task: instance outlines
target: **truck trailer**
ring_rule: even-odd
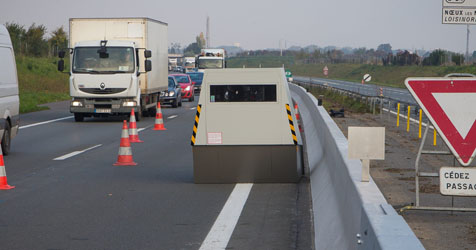
[[[84,117],[94,117],[114,115],[128,115],[132,109],[136,112],[136,116],[139,120],[142,115],[155,115],[156,107],[161,92],[167,90],[168,84],[168,41],[167,36],[168,24],[163,22],[147,18],[73,18],[69,19],[70,88],[71,101],[70,110],[74,115],[76,121],[83,121]],[[64,68],[64,61],[61,59],[57,66],[61,72]],[[65,53],[60,51],[59,58],[65,58]]]

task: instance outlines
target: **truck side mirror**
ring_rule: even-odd
[[[145,71],[148,72],[152,70],[152,62],[149,60],[145,60]]]
[[[64,70],[64,60],[62,59],[58,61],[58,66],[57,64],[58,68],[58,71],[63,72]]]
[[[152,54],[150,50],[145,50],[144,53],[144,57],[147,58],[151,58],[152,56]]]
[[[65,56],[65,52],[66,51],[62,50],[58,52],[58,57],[60,58],[64,58]]]

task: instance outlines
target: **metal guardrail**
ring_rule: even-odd
[[[393,207],[387,203],[384,197],[372,179],[368,182],[360,182],[362,163],[357,160],[348,160],[347,151],[348,144],[346,138],[322,106],[317,106],[317,99],[301,87],[291,84],[290,88],[292,97],[298,104],[304,128],[305,157],[310,171],[311,188],[314,224],[315,249],[383,249],[387,250],[412,249],[425,249],[401,216],[397,214]]]
[[[366,101],[371,100],[370,104],[376,105],[380,105],[380,108],[384,108],[393,111],[397,111],[397,104],[400,103],[401,105],[401,110],[406,111],[408,106],[411,106],[413,111],[415,111],[410,114],[415,118],[417,118],[419,114],[418,111],[420,108],[415,101],[411,102],[405,101],[401,99],[395,98],[385,95],[385,91],[386,87],[384,87],[383,95],[378,95],[376,90],[372,95],[361,93],[361,91],[355,91],[349,90],[345,88],[317,83],[311,78],[308,79],[303,77],[295,77],[292,82],[309,90],[309,88],[317,87],[330,90],[337,91],[341,94],[346,96],[355,97]],[[424,114],[422,119],[427,120],[427,118]]]

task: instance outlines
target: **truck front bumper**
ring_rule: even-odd
[[[129,114],[132,109],[136,112],[138,112],[138,107],[135,101],[119,99],[108,99],[104,100],[100,99],[80,99],[76,98],[70,102],[70,113],[85,113],[93,115],[106,115],[125,114]]]

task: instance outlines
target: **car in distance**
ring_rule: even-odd
[[[196,93],[200,92],[203,78],[203,72],[188,72],[187,74],[189,75],[191,79],[193,84],[194,84],[194,90]]]
[[[163,104],[170,104],[175,108],[179,106],[182,106],[182,99],[181,88],[179,84],[178,84],[173,76],[169,76],[168,79],[168,90],[161,93],[160,99],[160,103]]]
[[[172,75],[175,79],[182,89],[182,98],[189,99],[187,100],[191,102],[194,101],[194,85],[189,75],[187,74],[172,74]]]
[[[0,130],[1,148],[4,155],[9,155],[10,149],[11,139],[15,137],[19,128],[19,94],[17,73],[14,53],[9,34],[5,26],[0,24]]]

